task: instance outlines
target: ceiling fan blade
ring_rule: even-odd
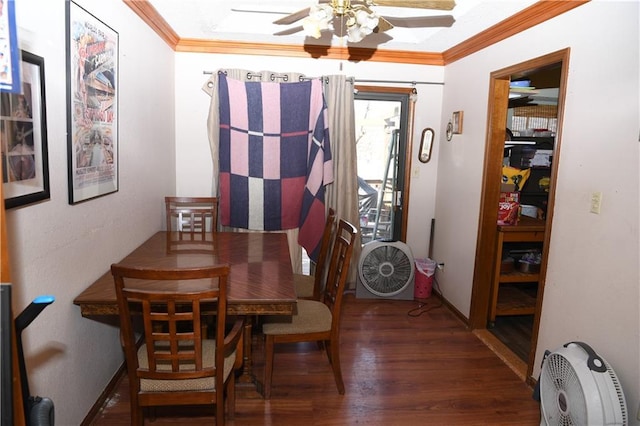
[[[389,20],[384,17],[380,16],[379,18],[378,25],[374,31],[374,32],[379,33],[385,32],[393,28],[394,26]]]
[[[288,25],[296,22],[309,16],[310,8],[306,8],[288,15],[273,22],[274,24],[283,25]]]
[[[247,13],[266,14],[272,14],[287,15],[287,13],[286,12],[282,12],[265,10],[243,9],[239,8],[230,8],[231,12]]]
[[[385,16],[384,18],[388,21],[390,25],[398,27],[409,28],[439,27],[451,27],[455,21],[454,17],[451,15],[442,15],[440,16],[431,16],[409,17],[393,17]]]
[[[429,9],[442,10],[452,10],[455,6],[455,0],[373,0],[374,5],[381,6],[405,8]],[[352,2],[356,4],[356,1]]]
[[[291,28],[274,33],[274,35],[279,36],[289,35],[297,33],[304,30],[303,26],[297,26]]]

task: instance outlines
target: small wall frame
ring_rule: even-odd
[[[0,142],[2,146],[2,179],[5,208],[8,209],[50,199],[48,160],[44,58],[23,50],[21,54],[22,86],[21,93],[0,93]]]

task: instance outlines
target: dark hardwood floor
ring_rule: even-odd
[[[272,396],[268,402],[251,393],[238,392],[235,420],[227,421],[227,425],[302,425],[307,426],[356,425],[520,425],[539,425],[539,404],[532,397],[532,390],[523,381],[472,333],[467,330],[462,322],[433,296],[421,307],[414,301],[366,300],[346,295],[341,332],[341,362],[346,389],[345,395],[339,395],[325,354],[312,344],[279,345],[276,349]],[[91,424],[95,426],[129,425],[128,383],[125,376]],[[147,419],[145,424],[202,425],[212,423],[213,410],[175,408],[156,412],[154,421]],[[255,366],[254,371],[259,378],[262,373],[261,339],[256,339]]]
[[[517,316],[507,316],[497,317],[493,327],[489,327],[489,331],[493,334],[518,356],[522,361],[527,362],[531,347],[531,343],[534,315],[519,315]]]

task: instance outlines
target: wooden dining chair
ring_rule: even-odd
[[[207,232],[217,232],[218,209],[218,199],[215,197],[173,197],[165,196],[166,214],[166,227],[168,232],[178,232],[178,238],[181,240],[187,238],[193,241],[197,235],[202,240]]]
[[[216,405],[216,425],[225,425],[225,411],[224,398],[226,393],[227,414],[230,419],[235,415],[235,369],[241,367],[243,320],[236,320],[226,334],[227,282],[230,268],[227,264],[210,267],[166,270],[130,268],[115,264],[110,267],[115,281],[121,331],[121,341],[125,354],[130,389],[131,425],[144,425],[144,408],[158,406],[189,405]],[[199,291],[149,290],[149,281],[170,281],[175,281],[175,288],[192,286],[190,281],[198,280],[211,283],[208,289]],[[203,303],[215,304],[217,319],[215,330],[215,339],[208,339],[202,332]],[[141,345],[137,345],[134,325],[142,310],[142,332]]]
[[[339,394],[344,394],[345,390],[341,370],[339,356],[339,335],[342,300],[349,272],[349,267],[356,239],[357,229],[350,223],[341,219],[338,224],[327,275],[325,287],[320,301],[312,300],[298,300],[296,312],[292,316],[289,321],[280,319],[267,321],[262,326],[262,330],[265,337],[265,361],[264,398],[269,399],[271,395],[274,353],[274,345],[278,343],[309,342],[319,342],[323,343],[330,363],[332,367]]]
[[[321,242],[318,258],[313,275],[299,274],[294,274],[293,279],[295,292],[298,299],[320,300],[321,293],[323,288],[324,281],[323,280],[326,275],[326,267],[330,252],[330,246],[332,240],[336,215],[334,210],[330,207],[325,225]]]

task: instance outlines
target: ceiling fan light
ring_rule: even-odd
[[[347,38],[349,42],[356,43],[362,41],[367,34],[368,33],[363,32],[361,27],[354,25],[347,28]]]
[[[310,8],[309,16],[314,17],[319,20],[325,21],[329,21],[333,19],[334,12],[331,6],[326,4],[318,4],[320,5],[315,5]]]
[[[333,18],[333,11],[329,5],[315,5],[310,10],[309,16],[304,19],[302,23],[304,33],[308,36],[318,39],[321,37],[321,30],[333,30],[333,26],[332,22]]]
[[[355,21],[365,32],[368,30],[370,31],[366,34],[370,34],[378,25],[379,21],[379,17],[374,13],[369,13],[364,10],[358,10],[355,14]]]

